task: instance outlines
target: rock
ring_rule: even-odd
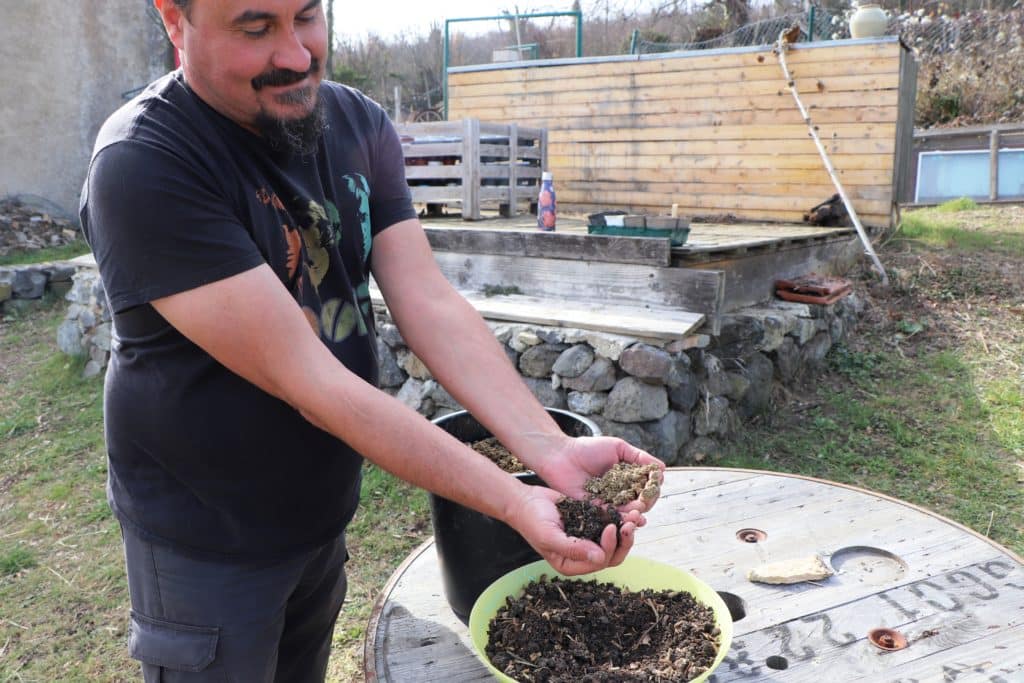
[[[591,417],[604,435],[617,437],[636,447],[653,454],[656,445],[653,437],[646,424],[632,423],[622,423],[607,419],[601,416],[595,415]]]
[[[763,354],[757,352],[746,359],[744,373],[750,384],[750,388],[739,402],[737,406],[737,411],[741,418],[747,419],[766,412],[770,405],[774,369],[771,360]]]
[[[755,351],[764,338],[764,326],[761,320],[755,316],[739,314],[722,315],[720,334],[712,340],[712,344],[709,348],[719,357],[723,359],[734,359],[744,357]]]
[[[104,323],[96,326],[92,333],[91,343],[102,351],[107,352],[111,351],[112,331],[112,327],[110,323]]]
[[[810,339],[814,337],[818,330],[814,319],[801,318],[796,321],[797,322],[791,335],[795,337],[800,346],[805,345]]]
[[[100,375],[103,371],[103,366],[102,366],[94,360],[89,360],[84,367],[82,375],[85,378],[91,378]]]
[[[686,444],[683,449],[682,460],[686,462],[700,463],[705,461],[711,459],[718,454],[720,447],[717,441],[711,438],[705,436],[701,436]]]
[[[701,352],[698,367],[702,379],[702,383],[708,395],[713,396],[721,396],[727,394],[731,388],[731,384],[720,359],[711,353]]]
[[[844,336],[844,323],[842,318],[837,316],[833,318],[829,321],[829,326],[828,330],[833,344],[837,344],[843,340]]]
[[[507,344],[511,338],[512,334],[512,328],[506,324],[500,324],[496,325],[493,325],[491,329],[498,342],[502,344]]]
[[[648,384],[634,377],[627,377],[617,382],[609,394],[603,413],[605,417],[611,420],[626,423],[641,422],[660,419],[668,413],[669,409],[666,387]]]
[[[513,335],[509,342],[509,346],[521,353],[530,347],[535,346],[541,343],[539,336],[534,332],[525,330]]]
[[[618,361],[621,369],[630,375],[649,383],[667,384],[672,370],[672,356],[664,350],[644,343],[637,343],[624,350],[621,354]]]
[[[513,368],[518,368],[518,364],[519,354],[515,350],[510,347],[506,345],[501,345]]]
[[[62,281],[50,281],[49,285],[49,289],[55,296],[64,297],[71,289],[73,283],[69,280],[64,280]]]
[[[377,346],[379,361],[379,385],[386,388],[399,387],[403,385],[407,378],[406,374],[399,366],[394,352],[384,340],[383,336],[377,336]]]
[[[817,335],[804,346],[802,350],[802,356],[806,371],[818,371],[823,367],[825,358],[832,345],[832,340],[830,334],[823,332]]]
[[[105,368],[109,359],[109,352],[102,349],[94,344],[90,343],[89,350],[89,354],[90,358],[104,368]]]
[[[396,396],[397,399],[412,409],[422,413],[432,412],[432,401],[429,401],[429,397],[436,383],[431,380],[424,381],[411,376],[402,386]]]
[[[715,396],[706,401],[698,401],[693,418],[694,426],[694,433],[700,436],[706,436],[715,433],[728,432],[730,427],[729,420],[729,401],[722,396]]]
[[[406,348],[396,350],[396,357],[398,365],[411,377],[422,380],[431,379],[432,376],[429,370],[417,356],[410,350]]]
[[[83,332],[91,329],[97,324],[96,317],[92,309],[86,307],[82,307],[78,314],[77,318],[80,328]]]
[[[15,271],[12,286],[13,294],[13,298],[30,299],[37,299],[42,297],[45,291],[48,279],[46,275],[38,269],[32,268],[24,268]]]
[[[569,410],[584,415],[589,415],[598,414],[602,412],[607,402],[608,395],[603,392],[589,392],[569,391],[567,398],[567,402]]]
[[[382,323],[377,326],[378,337],[383,340],[386,345],[393,348],[406,346],[404,339],[401,334],[396,325],[389,323]]]
[[[697,400],[699,395],[699,383],[697,378],[692,372],[687,371],[681,375],[677,384],[668,388],[668,396],[671,407],[686,413],[690,412]]]
[[[826,579],[832,576],[834,572],[817,554],[808,557],[791,559],[761,565],[748,570],[747,577],[748,581],[772,584],[791,584],[809,581],[818,581]]]
[[[608,358],[598,356],[586,371],[577,378],[563,378],[561,384],[567,389],[585,392],[606,391],[615,386],[616,378],[615,366]]]
[[[542,342],[549,344],[562,344],[564,341],[564,333],[561,329],[543,328],[538,328],[535,332]]]
[[[771,356],[773,360],[777,376],[783,383],[788,384],[792,382],[796,377],[800,369],[800,350],[793,338],[787,337],[779,347]]]
[[[537,378],[550,376],[556,360],[566,350],[564,346],[542,343],[531,347],[522,353],[519,359],[519,367],[523,375]]]
[[[83,354],[84,350],[82,344],[82,335],[77,322],[75,319],[65,319],[58,328],[57,333],[57,344],[60,351],[68,355],[77,356]]]
[[[93,271],[81,271],[73,277],[73,284],[71,289],[65,297],[66,300],[84,306],[88,306],[91,300],[94,283],[99,280],[98,274]]]
[[[430,397],[434,403],[436,408],[443,409],[448,409],[449,412],[462,409],[462,407],[447,391],[441,384],[435,381],[430,394]]]
[[[663,417],[651,425],[650,430],[654,438],[651,454],[669,466],[676,464],[683,446],[690,440],[691,419],[689,414],[676,411],[670,411]]]
[[[576,344],[564,350],[555,361],[552,371],[564,378],[577,378],[586,371],[594,361],[594,354],[591,348],[585,344]]]
[[[584,330],[567,330],[564,338],[566,343],[574,343],[585,342],[591,346],[597,355],[608,359],[614,362],[618,360],[622,352],[628,347],[636,342],[636,338],[620,335]]]
[[[797,317],[787,312],[771,308],[746,309],[744,312],[761,320],[763,331],[762,339],[756,346],[757,351],[768,352],[773,351],[778,348],[784,338],[796,327]]]
[[[726,376],[730,386],[729,390],[725,394],[731,402],[738,402],[746,395],[750,388],[751,384],[750,380],[740,372],[728,372]]]
[[[542,405],[546,407],[564,409],[567,407],[565,392],[558,390],[552,389],[550,381],[534,378],[524,377],[523,380],[530,390]]]

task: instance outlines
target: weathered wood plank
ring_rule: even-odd
[[[756,196],[777,198],[781,197],[820,196],[823,200],[835,193],[835,186],[829,182],[809,183],[785,183],[773,182],[770,176],[761,178],[764,182],[751,181],[740,183],[682,182],[675,179],[667,172],[661,181],[644,181],[592,179],[580,179],[571,175],[559,182],[559,191],[568,195],[574,192],[602,195],[615,192],[642,193],[651,195],[706,196],[718,195],[755,197]],[[844,185],[851,199],[873,200],[887,202],[893,194],[888,184],[876,185]]]
[[[636,337],[643,339],[670,341],[683,339],[701,326],[705,319],[704,315],[680,310],[643,305],[635,306],[611,305],[605,302],[601,303],[561,300],[513,295],[488,297],[473,293],[462,294],[485,319],[510,321],[599,331]]]
[[[653,149],[644,154],[639,151],[622,150],[615,152],[577,145],[557,154],[552,154],[551,163],[563,169],[591,168],[596,169],[616,168],[664,170],[675,167],[704,171],[717,171],[721,169],[745,169],[758,171],[780,169],[822,169],[820,154],[732,154],[724,153],[711,156],[704,154],[657,154]],[[851,170],[879,170],[891,172],[893,159],[879,155],[853,154],[839,155],[829,154],[839,173]],[[713,182],[716,175],[709,173],[699,176]]]
[[[687,94],[696,97],[716,97],[736,94],[736,81],[717,78],[695,83],[675,75],[645,77],[628,75],[611,77],[598,88],[602,93],[628,89],[639,92],[670,88],[686,88]],[[558,92],[573,91],[595,92],[593,81],[572,78],[562,82],[551,81],[549,85],[526,83],[499,83],[449,88],[449,96],[461,102],[460,106],[471,106],[474,97],[485,97],[497,95],[526,95],[540,97]],[[797,93],[819,92],[822,87],[832,92],[858,92],[899,88],[899,73],[895,66],[892,72],[883,74],[865,74],[853,76],[829,76],[820,78],[796,78]],[[785,87],[785,81],[780,76],[762,81],[742,82],[742,92],[754,95],[770,95]],[[818,80],[825,81],[819,86]]]
[[[448,76],[451,84],[468,85],[501,81],[518,82],[572,78],[581,75],[592,78],[617,75],[627,69],[634,73],[661,73],[681,70],[691,72],[710,70],[716,73],[723,69],[736,68],[755,68],[775,63],[776,58],[771,51],[771,45],[761,50],[748,51],[740,53],[710,55],[702,51],[694,51],[664,54],[655,59],[638,60],[629,56],[596,63],[572,63],[560,65],[548,65],[537,61],[528,68],[512,67],[501,69],[451,71]],[[823,63],[849,64],[882,59],[895,55],[901,49],[895,41],[887,44],[855,45],[830,43],[816,46],[793,45],[786,58],[792,68],[816,66]]]
[[[680,126],[712,124],[718,120],[741,126],[746,120],[755,123],[770,115],[781,123],[783,115],[803,119],[786,91],[762,96],[735,94],[717,98],[677,98],[672,91],[645,93],[646,97],[632,97],[628,99],[595,100],[580,93],[569,93],[564,96],[552,96],[549,106],[540,109],[530,96],[511,96],[506,99],[495,98],[493,105],[480,101],[473,102],[472,113],[486,120],[505,119],[542,122],[552,129],[570,128],[573,119],[590,120],[588,124],[599,128],[604,118],[626,115],[637,117],[639,125],[657,125],[646,123],[646,117],[655,115],[676,116]],[[898,105],[899,95],[898,90],[881,90],[873,93],[868,107],[860,106],[848,93],[816,92],[802,96],[813,120],[818,121],[821,115],[834,116],[835,122],[878,121],[886,122],[896,120],[896,115],[881,117],[870,112],[886,112]],[[464,107],[463,103],[454,104],[453,115]]]
[[[550,258],[497,256],[488,254],[467,255],[450,252],[435,252],[434,256],[447,279],[460,291],[483,291],[488,286],[516,286],[523,295],[567,300],[607,302],[612,305],[634,306],[638,310],[647,305],[656,308],[677,309],[705,315],[710,326],[717,329],[725,283],[724,273],[710,269],[664,268],[630,264],[618,264]]]
[[[732,311],[770,299],[774,294],[774,282],[779,279],[795,277],[810,272],[839,275],[847,271],[850,265],[864,256],[863,248],[855,236],[837,237],[821,243],[787,245],[771,252],[746,254],[739,258],[713,257],[709,262],[688,264],[697,270],[704,267],[726,270],[730,276],[726,279],[723,306],[725,311]]]
[[[578,259],[614,263],[627,263],[654,266],[669,266],[671,261],[671,247],[667,239],[588,235],[559,232],[528,232],[464,230],[445,228],[426,228],[426,233],[433,250],[471,254],[490,254],[508,256],[526,256],[548,258]]]
[[[746,209],[792,211],[797,214],[796,220],[802,220],[802,213],[815,204],[828,199],[828,195],[789,196],[759,196],[723,194],[719,195],[652,192],[644,192],[641,200],[648,205],[664,207],[661,212],[675,204],[681,208],[698,210],[697,215]],[[591,205],[602,202],[607,206],[627,206],[639,199],[638,193],[627,191],[565,189],[560,191],[559,199],[568,203]],[[868,199],[852,201],[858,213],[888,215],[889,201],[885,198],[873,200]]]
[[[791,140],[778,139],[766,140],[671,140],[652,142],[612,142],[596,143],[563,141],[559,136],[561,131],[551,131],[549,143],[549,153],[553,155],[647,154],[662,155],[688,154],[693,155],[732,155],[743,154],[764,155],[789,153],[796,154],[810,154],[818,151],[811,138]],[[853,140],[840,139],[825,142],[826,151],[831,155],[887,155],[890,167],[896,143],[891,139]]]

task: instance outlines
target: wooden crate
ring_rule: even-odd
[[[404,124],[396,126],[402,140],[406,175],[414,202],[435,205],[459,203],[464,220],[480,220],[482,205],[497,206],[504,215],[515,215],[520,203],[536,201],[541,174],[547,163],[547,129],[521,127],[514,123],[481,123],[479,119],[469,118],[457,121]]]

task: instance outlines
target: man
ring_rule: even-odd
[[[129,648],[149,681],[322,681],[334,622],[344,598],[344,528],[356,510],[362,455],[401,478],[507,522],[562,573],[581,573],[620,563],[629,550],[646,506],[630,504],[619,542],[611,525],[597,544],[565,536],[554,504],[561,493],[582,497],[584,481],[619,462],[657,462],[617,438],[573,439],[564,435],[528,391],[481,319],[440,275],[410,202],[398,139],[383,110],[356,91],[322,81],[327,32],[320,0],[154,0],[183,64],[112,116],[99,134],[82,200],[82,223],[98,263],[114,317],[116,341],[104,391],[109,467],[108,498],[122,526],[132,605]],[[552,488],[525,486],[376,387],[377,361],[368,279],[371,271],[407,343],[451,393]]]

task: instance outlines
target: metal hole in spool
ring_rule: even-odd
[[[744,528],[736,532],[737,539],[747,543],[758,543],[766,540],[767,536],[766,532],[758,529],[750,528]]]
[[[903,649],[907,647],[908,643],[907,639],[899,632],[895,630],[887,628],[877,628],[869,631],[868,636],[869,641],[878,648],[889,651],[894,651]]]
[[[745,607],[745,602],[738,595],[728,592],[718,591],[718,594],[722,599],[729,611],[733,622],[737,622],[741,620],[746,616]]]

